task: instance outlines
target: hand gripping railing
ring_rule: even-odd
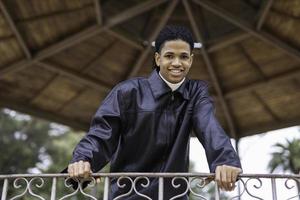
[[[212,196],[208,196],[208,192],[204,189],[208,187],[207,180],[214,178],[214,174],[204,173],[95,173],[88,179],[89,181],[87,188],[98,188],[96,178],[100,178],[104,180],[103,193],[102,195],[104,200],[108,200],[111,187],[111,180],[115,179],[117,187],[121,189],[127,187],[125,192],[113,198],[114,200],[123,199],[132,195],[138,196],[142,199],[164,200],[164,184],[166,179],[171,180],[171,187],[175,188],[184,187],[180,194],[176,194],[168,199],[174,200],[187,195],[193,196],[193,199],[212,199]],[[87,191],[90,189],[84,189],[84,180],[77,180],[78,187],[63,194],[58,197],[57,190],[59,180],[64,183],[63,187],[68,188],[72,187],[69,181],[72,179],[66,174],[13,174],[11,175],[0,175],[0,182],[2,186],[2,192],[1,200],[11,199],[9,200],[20,199],[26,196],[29,199],[35,199],[46,200],[44,199],[57,200],[70,199],[71,196],[82,195],[86,199],[91,199],[95,200],[99,198]],[[240,199],[245,196],[255,199],[264,199],[264,197],[258,195],[252,190],[268,190],[264,193],[269,193],[273,200],[282,199],[277,197],[278,185],[279,182],[284,185],[279,188],[288,192],[293,189],[299,188],[295,194],[289,193],[285,200],[300,199],[300,175],[265,174],[240,174],[236,185],[239,185],[236,195],[227,196],[227,199]],[[154,179],[158,182],[156,198],[152,198],[143,193],[140,189],[148,189]],[[213,182],[208,185],[215,187],[214,188],[213,198],[217,200],[222,199],[220,191],[217,184]],[[42,195],[37,192],[45,186],[45,180],[48,180],[51,186],[46,198],[44,190]],[[21,190],[21,192],[13,192],[13,190]],[[127,181],[126,185],[123,180]],[[268,187],[263,186],[268,184]]]

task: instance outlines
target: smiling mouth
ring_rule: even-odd
[[[171,69],[170,71],[172,75],[181,75],[183,71],[184,70],[176,69]]]

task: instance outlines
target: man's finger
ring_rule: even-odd
[[[78,163],[76,162],[74,163],[73,163],[74,177],[78,177],[79,172],[78,167]]]
[[[223,169],[221,171],[221,182],[223,189],[227,191],[229,187],[227,186],[229,186],[229,182],[227,180],[227,171],[224,166]]]
[[[222,188],[221,181],[221,177],[220,170],[221,172],[220,168],[222,167],[218,166],[215,171],[215,180],[217,184],[220,188],[221,190]]]
[[[90,163],[88,162],[84,162],[84,178],[88,178],[91,174]]]
[[[68,173],[70,177],[73,177],[74,175],[74,169],[73,164],[69,164],[68,167]]]
[[[79,161],[77,167],[78,165],[78,175],[79,177],[83,177],[84,175],[84,162],[83,161]]]
[[[226,172],[226,181],[225,183],[227,187],[227,191],[231,191],[233,186],[231,185],[233,185],[232,178],[232,169],[229,167],[225,166]]]
[[[101,178],[99,177],[97,178],[96,179],[96,183],[100,183],[101,182]]]

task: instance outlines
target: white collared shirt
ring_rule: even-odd
[[[163,77],[159,71],[160,78],[161,77],[163,79],[166,84],[170,87],[172,91],[174,91],[180,87],[183,82],[184,82],[185,78],[181,81],[178,83],[173,84],[175,83],[171,83],[164,78]]]

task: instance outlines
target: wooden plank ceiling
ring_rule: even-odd
[[[167,24],[176,24],[188,26],[192,30],[197,41],[203,44],[202,48],[195,51],[195,59],[189,78],[206,80],[211,83],[211,93],[215,100],[218,118],[227,132],[231,137],[238,138],[276,129],[300,124],[300,39],[298,35],[300,30],[300,4],[298,0],[267,0],[263,1],[255,0],[143,0],[42,0],[19,1],[15,0],[0,0],[0,106],[6,107],[70,126],[76,129],[87,130],[92,116],[103,99],[111,88],[121,81],[136,76],[148,76],[152,70],[152,58],[153,50],[151,46],[161,28]]]

